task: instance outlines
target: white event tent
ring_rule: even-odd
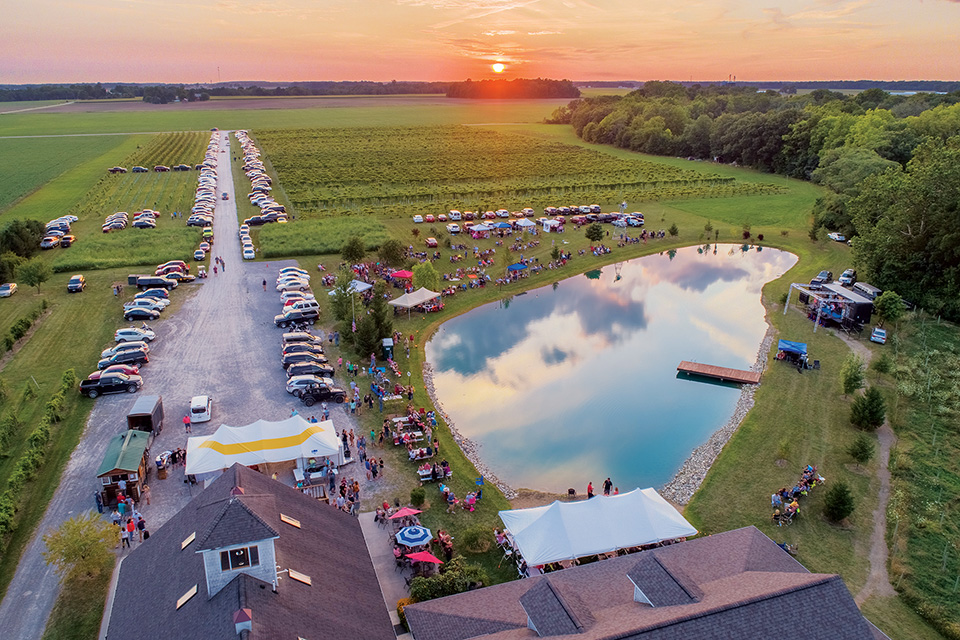
[[[525,218],[517,221],[517,226],[524,228],[535,227],[536,223]]]
[[[328,457],[338,465],[344,462],[342,443],[338,437],[332,421],[312,423],[297,415],[278,422],[259,420],[247,426],[237,427],[222,425],[211,435],[188,438],[185,474],[197,475],[222,471],[237,463],[247,466],[294,462],[297,469],[307,468],[310,459]]]
[[[608,497],[604,496],[577,502],[556,502],[542,507],[500,511],[499,516],[513,537],[515,546],[530,567],[659,542],[666,540],[695,535],[698,531],[674,508],[653,489],[649,488]]]
[[[347,293],[362,293],[373,288],[373,285],[359,280],[352,280],[347,287]],[[336,294],[336,289],[333,289],[327,294],[332,296]]]

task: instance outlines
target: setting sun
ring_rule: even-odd
[[[506,66],[503,64],[498,62],[491,65],[492,70],[496,73],[501,73],[505,70]]]

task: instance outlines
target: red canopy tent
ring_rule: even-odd
[[[406,557],[414,561],[423,562],[427,562],[437,564],[443,564],[443,562],[428,551],[424,551],[411,554],[406,554]]]
[[[395,513],[388,518],[393,519],[400,518],[402,517],[415,515],[421,513],[421,511],[408,507],[403,507]]]
[[[406,270],[400,270],[392,273],[391,277],[395,278],[404,279],[411,279],[413,276],[413,272]]]

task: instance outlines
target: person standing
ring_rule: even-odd
[[[262,282],[263,290],[266,291],[267,289],[267,283],[265,279],[264,278]]]
[[[603,484],[603,493],[605,496],[609,496],[613,485],[611,479],[608,477]]]
[[[594,490],[592,482],[592,481],[588,483],[587,490],[587,498],[590,499],[594,497]]]
[[[136,522],[136,527],[138,534],[139,542],[144,542],[144,533],[146,525],[145,521],[141,515]]]
[[[103,503],[102,498],[99,492],[95,490],[94,494],[95,502],[98,513],[103,514]]]
[[[192,433],[191,427],[191,420],[189,415],[184,415],[182,421],[185,429],[185,433],[189,434]]]
[[[142,486],[141,497],[145,502],[148,507],[151,503],[151,493],[149,485],[145,484]]]

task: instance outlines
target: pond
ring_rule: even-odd
[[[794,254],[772,249],[721,245],[706,247],[689,247],[614,265],[483,306],[444,323],[425,347],[438,399],[460,433],[481,445],[480,457],[500,479],[511,486],[563,493],[570,486],[582,494],[590,480],[598,490],[608,475],[621,491],[662,485],[669,481],[692,451],[731,418],[741,390],[736,386],[678,377],[676,369],[682,359],[746,370],[753,364],[767,327],[761,302],[761,286],[783,274],[798,261]]]

